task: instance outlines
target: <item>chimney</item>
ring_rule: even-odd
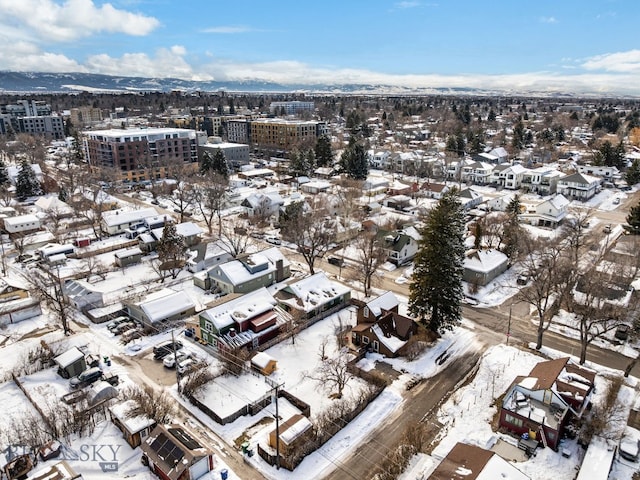
[[[275,276],[275,280],[277,284],[285,279],[284,274],[284,272],[283,259],[279,259],[275,262],[276,269]]]
[[[231,328],[229,331],[229,337],[233,338],[234,336],[235,338],[236,334],[235,328]]]

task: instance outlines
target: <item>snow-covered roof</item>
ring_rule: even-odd
[[[126,258],[138,255],[142,255],[142,251],[137,247],[132,247],[134,248],[124,249],[116,252],[114,255],[117,258]]]
[[[200,314],[203,317],[213,323],[217,330],[221,330],[234,324],[236,321],[241,322],[253,318],[274,308],[277,302],[269,292],[263,287],[255,291],[208,309]]]
[[[239,285],[247,282],[252,279],[262,277],[275,272],[275,266],[263,253],[254,253],[247,258],[247,262],[253,265],[257,265],[266,264],[266,268],[256,271],[252,273],[241,260],[234,260],[217,266],[210,271],[210,277],[225,279],[233,285]]]
[[[55,357],[54,360],[62,369],[72,364],[78,360],[84,357],[84,353],[76,347],[73,347],[65,352]]]
[[[127,412],[136,405],[135,400],[126,400],[126,401],[116,404],[110,407],[111,412],[125,427],[132,434],[139,432],[142,430],[155,424],[154,420],[143,415],[127,418]]]
[[[291,284],[285,288],[292,292],[302,304],[304,311],[308,312],[330,302],[336,298],[350,292],[349,288],[340,283],[330,281],[322,271]]]
[[[591,439],[585,455],[576,480],[607,480],[614,460],[616,450],[615,445],[612,441],[596,436]]]
[[[367,303],[367,306],[374,316],[378,317],[381,314],[383,309],[388,311],[398,306],[399,302],[397,298],[393,292],[389,291],[381,295]]]
[[[167,288],[150,295],[138,305],[145,314],[148,320],[152,323],[161,321],[166,318],[170,317],[183,311],[195,308],[195,304],[191,298],[183,291],[174,291]]]
[[[158,212],[153,208],[142,208],[144,209],[132,210],[124,210],[124,209],[102,212],[102,219],[107,226],[114,226],[121,225],[143,220],[149,217],[157,216]]]
[[[568,206],[570,202],[568,199],[561,194],[559,194],[549,200],[549,204],[550,202],[556,209],[560,210]]]
[[[508,257],[503,253],[497,250],[476,250],[465,257],[464,266],[467,269],[479,272],[490,272],[508,262]]]
[[[203,233],[203,230],[196,224],[192,222],[184,222],[176,225],[176,233],[184,237],[189,237],[199,235]]]
[[[380,342],[381,343],[392,352],[395,353],[406,344],[406,341],[400,339],[394,335],[385,336],[382,330],[378,324],[376,324],[371,327],[372,331],[377,337]]]
[[[307,417],[301,415],[299,419],[280,434],[280,440],[286,444],[290,444],[297,438],[312,427],[311,423]]]
[[[62,201],[55,195],[48,196],[39,197],[34,204],[40,211],[47,211],[51,210],[60,212],[61,213],[71,213],[72,211],[68,204]]]
[[[251,363],[261,369],[263,369],[267,367],[271,361],[276,361],[270,356],[264,352],[259,352],[251,359]]]
[[[30,214],[26,215],[22,215],[13,217],[8,217],[4,218],[5,226],[10,226],[19,225],[25,223],[34,223],[38,224],[41,222],[37,216]]]

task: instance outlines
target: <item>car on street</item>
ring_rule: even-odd
[[[328,263],[339,267],[343,267],[344,265],[344,261],[342,258],[333,256],[331,256],[327,258],[327,261]]]
[[[70,379],[70,386],[72,389],[83,388],[99,380],[102,376],[102,370],[98,367],[92,367],[82,372],[77,376]]]
[[[271,236],[266,236],[265,239],[265,241],[271,244],[276,245],[281,245],[282,243],[281,239],[277,238],[279,237]]]

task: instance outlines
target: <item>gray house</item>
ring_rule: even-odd
[[[473,250],[468,252],[464,261],[464,265],[463,280],[471,284],[479,286],[484,286],[508,269],[508,257],[503,253],[497,250]]]

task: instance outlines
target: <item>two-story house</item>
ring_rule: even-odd
[[[575,199],[577,200],[586,201],[592,198],[598,191],[602,182],[602,179],[581,173],[575,173],[559,179],[557,187],[557,192],[562,195],[571,200]]]
[[[351,297],[351,290],[343,284],[330,281],[322,271],[288,285],[273,295],[284,310],[302,321],[309,320],[336,310],[345,306]]]

